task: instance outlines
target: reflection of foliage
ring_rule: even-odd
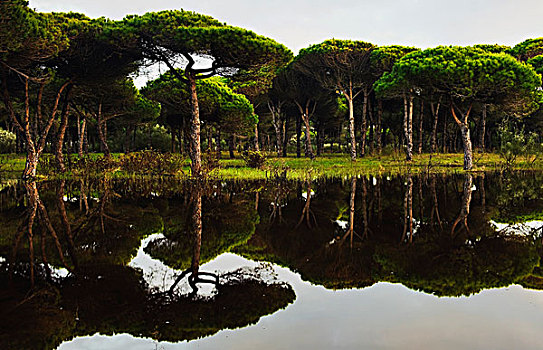
[[[97,333],[108,335],[119,333],[127,333],[141,337],[148,337],[163,341],[179,341],[195,339],[213,334],[223,329],[241,327],[256,323],[263,316],[284,308],[295,299],[295,294],[289,285],[277,282],[267,283],[248,273],[238,272],[233,279],[224,278],[217,295],[212,299],[193,299],[181,296],[171,296],[164,294],[150,294],[138,271],[127,267],[107,265],[90,270],[82,277],[65,279],[57,290],[46,287],[37,290],[18,310],[19,315],[29,317],[0,317],[4,332],[0,339],[5,349],[54,348],[62,342],[77,336],[91,335]],[[8,289],[1,291],[3,297],[0,303],[2,310],[12,311],[20,301],[25,298],[24,292],[7,295]],[[9,285],[4,279],[5,275],[0,275],[1,286]]]
[[[234,247],[246,243],[253,234],[259,221],[259,217],[252,203],[244,199],[237,199],[234,195],[231,203],[227,201],[211,200],[204,203],[202,224],[203,228],[200,265],[225,252],[229,251]],[[164,234],[166,238],[153,241],[146,247],[146,251],[154,257],[158,258],[170,267],[183,270],[189,267],[192,259],[193,239],[190,229],[190,205],[182,208],[174,207],[164,215]]]
[[[456,245],[450,246],[433,243],[404,247],[387,246],[377,248],[375,259],[380,264],[379,279],[394,282],[400,282],[410,288],[441,296],[453,296],[468,295],[479,292],[483,289],[501,287],[520,281],[529,275],[539,262],[539,258],[534,244],[526,241],[508,240],[498,237],[479,240],[473,244]]]
[[[505,223],[515,223],[533,220],[538,220],[543,218],[543,212],[542,208],[543,202],[543,174],[535,172],[520,174],[515,173],[507,174],[500,179],[499,186],[495,186],[496,200],[496,204],[495,209],[492,215],[492,219],[498,222]]]

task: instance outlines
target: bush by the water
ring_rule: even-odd
[[[261,152],[257,151],[248,151],[244,153],[243,158],[247,166],[251,168],[262,169],[266,163],[266,157]]]
[[[0,129],[0,153],[11,153],[15,152],[16,136],[14,133],[8,131],[1,128]]]

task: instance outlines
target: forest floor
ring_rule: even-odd
[[[228,154],[224,152],[218,166],[209,172],[209,176],[215,178],[241,180],[251,180],[272,178],[285,176],[290,179],[301,179],[323,177],[342,177],[358,175],[393,175],[425,173],[463,173],[463,153],[444,153],[414,155],[412,162],[406,162],[404,156],[399,154],[375,156],[369,155],[352,162],[347,154],[326,154],[313,160],[306,158],[296,158],[294,154],[281,158],[269,155],[264,166],[258,169],[248,167],[241,155],[237,154],[235,159],[228,159]],[[543,161],[532,157],[520,157],[514,162],[508,165],[502,157],[494,153],[474,153],[474,165],[472,172],[511,170],[543,170]],[[0,155],[0,177],[7,178],[18,178],[23,171],[26,157],[22,154],[12,155]],[[45,177],[38,166],[38,175],[43,178],[53,178],[60,177],[64,178],[77,177],[69,171],[61,176],[50,172]],[[182,178],[190,174],[189,161],[185,159],[182,170],[173,175]],[[105,171],[115,177],[120,177],[132,175],[119,168],[115,168]],[[114,154],[113,158],[118,158],[120,154]],[[93,154],[94,157],[100,157],[100,154]],[[154,176],[162,174],[154,172]]]

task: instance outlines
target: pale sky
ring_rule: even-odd
[[[90,17],[104,16],[113,19],[120,19],[127,14],[138,14],[166,9],[184,9],[210,15],[223,22],[248,29],[277,40],[296,52],[300,49],[330,38],[362,40],[379,45],[401,44],[425,48],[440,45],[468,45],[480,43],[498,43],[512,46],[528,38],[543,37],[543,0],[412,0],[408,1],[394,0],[254,0],[49,0],[30,0],[30,6],[39,11],[74,11],[84,13]]]

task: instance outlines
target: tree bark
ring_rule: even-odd
[[[484,153],[485,151],[485,138],[486,128],[487,108],[487,104],[484,104],[481,119],[479,141],[481,152]]]
[[[350,141],[351,145],[350,150],[351,161],[356,161],[357,156],[356,145],[355,127],[354,110],[354,106],[352,97],[348,98],[347,98],[349,109],[349,129]]]
[[[100,102],[98,109],[97,124],[98,134],[102,150],[106,158],[110,158],[111,157],[109,147],[108,148],[105,132],[105,125],[106,121],[103,119],[102,110],[102,105]]]
[[[439,108],[440,108],[441,97],[440,97],[437,103],[431,102],[430,107],[431,105],[431,110],[433,118],[433,126],[431,138],[431,152],[433,153],[437,152],[437,133]]]
[[[424,102],[421,98],[420,104],[419,119],[418,138],[419,136],[418,145],[418,154],[422,154],[423,144],[423,128],[424,106]]]
[[[411,162],[413,155],[412,127],[413,103],[413,96],[409,93],[404,93],[403,100],[404,98],[404,119],[403,123],[404,129],[404,133],[406,145],[406,160]]]
[[[194,73],[187,72],[186,77],[189,82],[191,111],[190,140],[189,156],[191,160],[191,175],[194,177],[201,177],[201,155],[200,132],[200,125],[199,108],[196,87],[196,78]]]
[[[259,140],[259,136],[258,123],[256,123],[255,126],[254,132],[255,134],[255,138],[254,143],[255,151],[259,152],[260,151]],[[220,138],[218,141],[218,150],[220,147]]]
[[[282,145],[281,110],[281,102],[277,106],[272,103],[268,102],[268,108],[272,115],[272,122],[276,136],[276,148],[277,156],[281,158],[282,152]]]
[[[368,103],[369,93],[367,89],[364,89],[363,94],[363,105],[362,110],[361,129],[360,153],[362,158],[365,156],[366,141],[367,125],[367,117]]]
[[[377,113],[376,134],[375,132],[376,143],[377,153],[380,154],[382,153],[382,114],[383,112],[382,101],[380,98],[378,101],[377,112]]]
[[[229,147],[229,155],[230,159],[234,159],[235,158],[234,151],[235,144],[234,135],[231,135],[229,139],[228,145]]]
[[[297,158],[300,158],[301,156],[301,122],[300,118],[296,118],[296,154]]]
[[[289,119],[286,115],[283,124],[283,142],[282,151],[283,151],[282,155],[283,157],[287,157],[288,137],[288,125]]]
[[[471,110],[471,105],[466,113],[467,114],[462,115],[463,120],[461,120],[457,117],[454,106],[451,106],[451,111],[454,119],[458,125],[461,133],[464,152],[464,170],[471,170],[473,166],[473,162],[472,145],[470,136],[470,132],[468,120],[469,115]]]
[[[68,118],[70,107],[70,98],[71,92],[73,85],[70,84],[66,89],[63,108],[61,114],[61,120],[58,132],[56,145],[55,150],[55,156],[58,170],[61,172],[65,172],[66,170],[64,162],[63,151],[64,140],[67,127],[68,123]]]

